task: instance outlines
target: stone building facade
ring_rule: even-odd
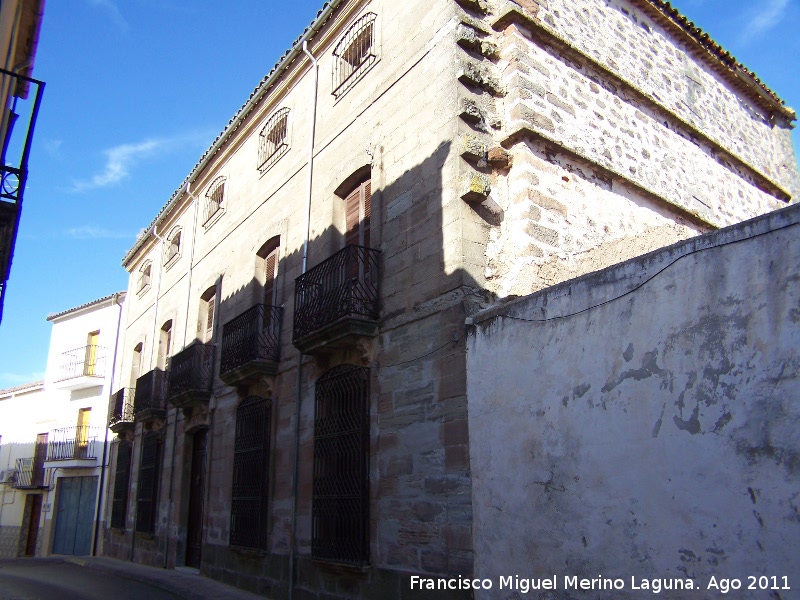
[[[525,294],[698,233],[781,207],[797,193],[798,176],[789,134],[794,115],[764,86],[660,1],[533,2],[337,0],[328,3],[248,99],[122,261],[131,278],[113,412],[130,418],[117,420],[103,552],[154,566],[196,566],[204,575],[273,596],[399,597],[408,594],[408,573],[463,574],[473,573],[473,508],[466,378],[465,317],[505,296]]]

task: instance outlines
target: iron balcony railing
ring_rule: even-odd
[[[104,377],[105,371],[106,348],[96,345],[89,345],[65,352],[62,354],[59,377],[56,381],[63,381],[79,377]]]
[[[39,488],[45,486],[45,471],[41,459],[37,461],[35,457],[29,458],[20,458],[16,460],[16,474],[13,486],[15,488]]]
[[[213,379],[214,347],[210,344],[194,343],[172,357],[170,361],[169,380],[167,398],[172,399],[186,392],[210,392]]]
[[[98,429],[87,426],[74,426],[53,430],[50,435],[48,441],[47,461],[83,459],[97,459]]]
[[[134,394],[134,419],[145,418],[148,413],[166,411],[166,372],[160,369],[155,369],[137,378]]]
[[[34,131],[45,85],[45,83],[6,69],[0,69],[0,97],[3,111],[0,117],[0,177],[0,321],[2,321],[3,306],[21,215],[24,194],[28,178],[28,165]],[[31,86],[35,87],[35,93],[31,96]]]
[[[134,420],[134,400],[135,388],[122,388],[115,393],[112,397],[112,402],[109,418],[109,427],[122,423],[132,423]]]
[[[262,304],[258,304],[226,323],[223,328],[221,363],[220,372],[227,373],[251,361],[259,360],[279,362],[280,337],[283,312],[282,308]]]
[[[378,320],[380,291],[379,286],[379,250],[353,245],[349,245],[296,279],[293,339],[296,341],[343,317],[352,317],[368,320]]]

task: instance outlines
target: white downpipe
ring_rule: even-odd
[[[290,544],[289,600],[293,600],[294,594],[296,534],[297,522],[297,505],[299,470],[300,426],[302,391],[302,365],[303,353],[299,350],[297,364],[296,399],[295,429],[294,470],[292,484],[292,500]],[[306,217],[301,274],[305,274],[307,270],[308,247],[309,243],[313,180],[313,164],[318,88],[318,68],[317,61],[308,49],[308,40],[303,40],[302,50],[310,60],[314,76],[314,84],[312,94],[312,106],[308,161],[308,183]]]

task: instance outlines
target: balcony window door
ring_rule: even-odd
[[[170,320],[163,325],[160,333],[157,366],[159,369],[166,370],[171,352],[172,328],[172,321]]]
[[[84,367],[84,375],[89,376],[95,376],[97,373],[97,365],[98,351],[99,331],[88,333]]]
[[[204,343],[211,343],[213,338],[216,308],[217,303],[216,294],[216,286],[212,286],[205,291],[201,298],[198,325],[198,339]]]
[[[76,431],[76,444],[74,456],[76,458],[86,458],[88,454],[88,441],[89,425],[91,413],[91,408],[82,408],[78,410],[78,415]]]
[[[135,388],[137,380],[141,374],[143,344],[139,343],[134,347],[131,366],[130,387]]]
[[[370,246],[371,188],[371,181],[367,179],[356,187],[345,199],[345,245],[355,244],[366,247]]]

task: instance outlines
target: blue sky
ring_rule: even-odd
[[[295,0],[289,3],[258,0],[52,0],[47,3],[33,76],[47,83],[30,162],[30,175],[0,333],[0,390],[44,377],[51,325],[46,316],[127,288],[127,273],[119,264],[141,229],[146,227],[249,94],[321,8],[323,0]],[[800,0],[676,0],[671,3],[753,71],[791,106],[800,109],[800,82],[795,71],[800,52]]]

